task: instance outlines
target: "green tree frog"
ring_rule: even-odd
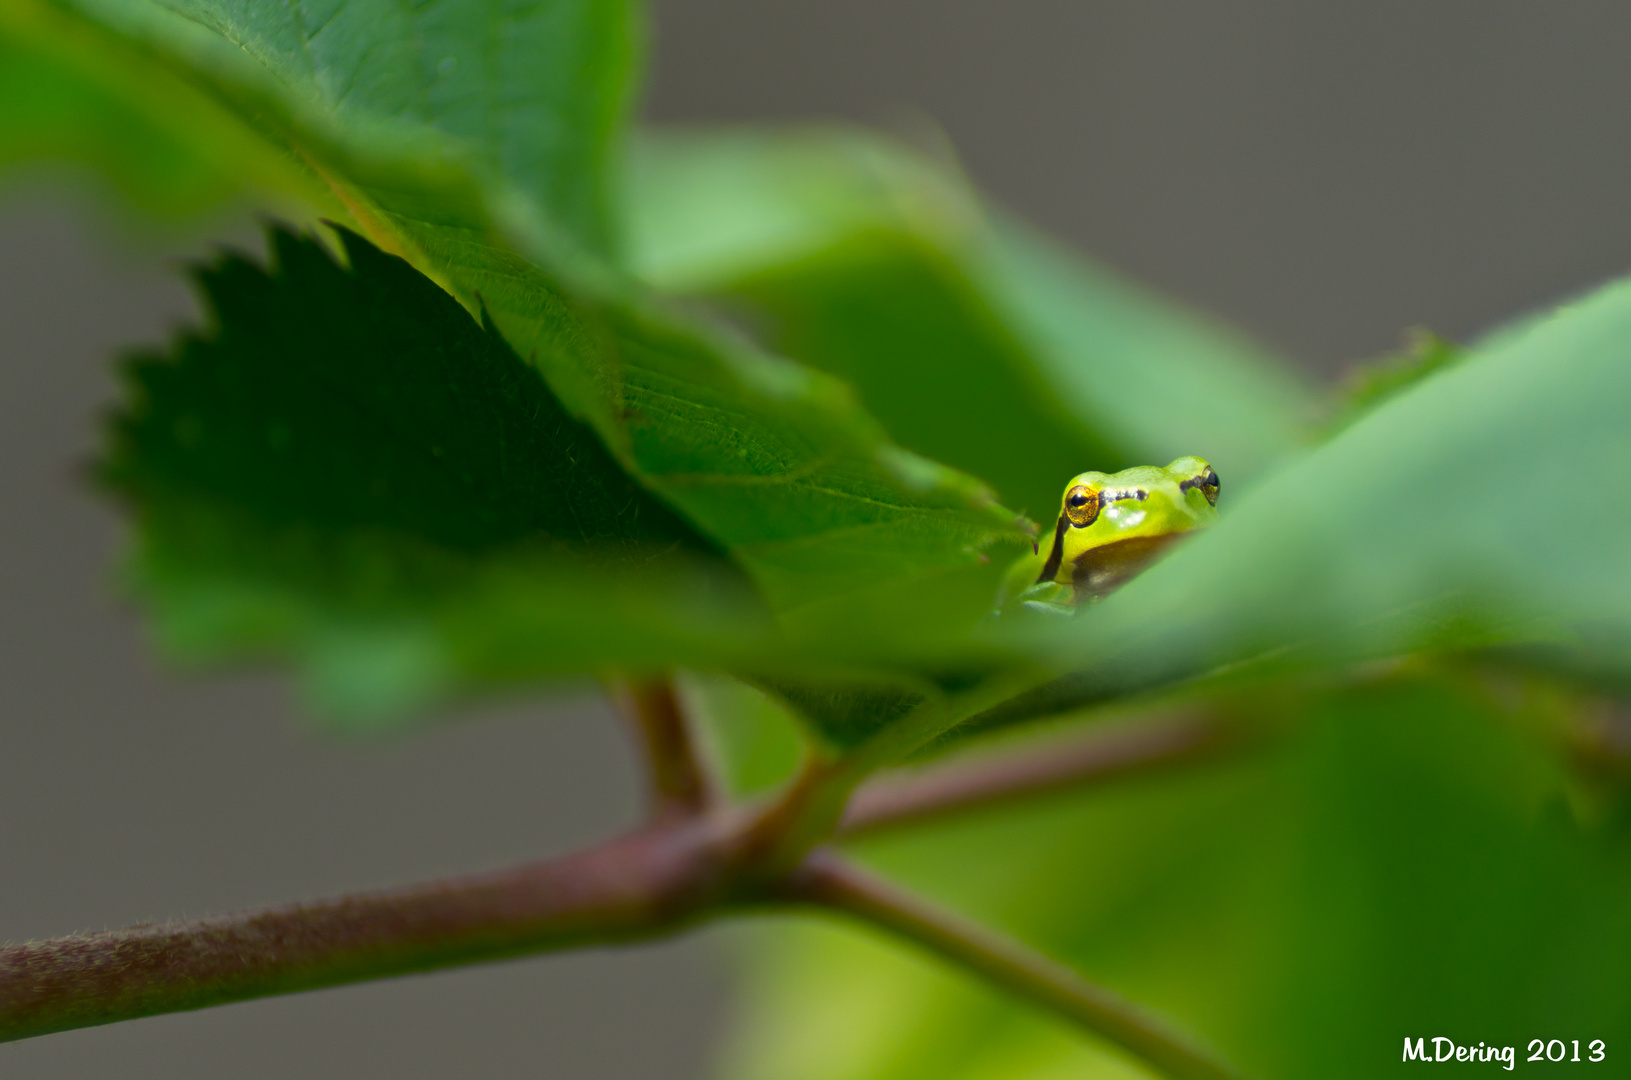
[[[1020,605],[1031,610],[1068,614],[1080,603],[1096,601],[1138,572],[1180,536],[1214,522],[1220,485],[1217,473],[1205,459],[1186,455],[1164,467],[1138,466],[1112,474],[1090,471],[1074,476],[1066,486],[1055,527],[1039,541],[1033,554],[1021,557],[1005,574],[998,610]]]

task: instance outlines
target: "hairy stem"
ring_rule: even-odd
[[[1239,1080],[1240,1074],[1211,1051],[1107,989],[1087,981],[1072,970],[977,923],[935,907],[863,871],[829,851],[813,853],[789,884],[793,897],[845,913],[903,937],[972,972],[1107,1039],[1176,1080]]]
[[[651,812],[654,818],[691,816],[701,812],[709,806],[713,797],[707,773],[688,727],[671,677],[628,682],[617,693],[644,758],[652,802]]]
[[[534,952],[644,937],[675,929],[721,904],[722,876],[714,839],[697,826],[681,824],[634,834],[577,854],[496,872],[241,914],[79,935],[0,948],[0,1041],[267,996]]]
[[[980,754],[968,760],[877,778],[860,787],[848,805],[840,828],[843,835],[853,835],[1087,783],[1191,761],[1219,751],[1240,742],[1241,730],[1205,713],[1195,712],[1056,739],[1016,751]]]

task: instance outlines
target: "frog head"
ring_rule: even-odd
[[[1215,520],[1220,481],[1213,467],[1200,457],[1186,456],[1164,467],[1140,466],[1114,473],[1086,472],[1073,477],[1065,487],[1057,520],[1051,532],[1043,535],[1035,554],[1016,565],[1007,594],[1057,605],[1102,597],[1138,572],[1178,538]]]
[[[1114,473],[1086,472],[1072,478],[1066,486],[1050,546],[1036,581],[1071,585],[1079,596],[1100,597],[1131,577],[1180,536],[1214,521],[1220,484],[1214,468],[1202,458],[1183,456],[1165,467],[1139,466]]]

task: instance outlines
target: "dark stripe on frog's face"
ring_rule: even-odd
[[[1074,527],[1066,514],[1061,514],[1056,525],[1055,533],[1049,556],[1035,584],[1055,579],[1061,567],[1064,554],[1064,537],[1068,529]],[[1097,493],[1101,506],[1116,501],[1127,499],[1142,501],[1148,499],[1148,490],[1141,488],[1108,490]]]
[[[1062,513],[1057,522],[1054,539],[1049,555],[1039,576],[1033,584],[1053,580],[1057,574],[1061,565],[1063,557],[1063,538],[1070,525],[1068,518]]]
[[[1135,499],[1142,502],[1148,498],[1148,491],[1141,488],[1134,489],[1106,490],[1100,494],[1101,502],[1109,502],[1127,499]]]

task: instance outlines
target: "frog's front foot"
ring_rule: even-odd
[[[1030,586],[1016,598],[1016,603],[1023,609],[1058,618],[1068,618],[1074,616],[1076,609],[1076,590],[1071,586],[1052,581],[1043,581]]]

